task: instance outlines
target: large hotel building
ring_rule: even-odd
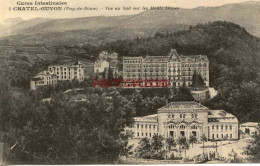
[[[125,129],[133,132],[133,138],[143,138],[145,137],[152,138],[154,134],[158,134],[164,136],[165,138],[172,137],[176,139],[181,136],[185,136],[188,140],[191,135],[196,137],[199,141],[203,133],[209,140],[229,140],[238,139],[238,121],[236,117],[231,114],[226,112],[223,110],[211,110],[204,106],[199,103],[192,101],[186,101],[182,102],[172,102],[163,107],[158,109],[156,114],[151,115],[142,117],[134,117],[134,125],[130,128]]]
[[[209,62],[207,56],[203,55],[197,55],[183,56],[182,54],[180,57],[175,49],[171,49],[171,50],[168,56],[147,56],[146,58],[138,57],[123,57],[123,76],[124,80],[169,80],[171,86],[179,87],[185,82],[188,87],[192,84],[192,77],[195,72],[201,75],[203,79],[206,86],[209,86]]]

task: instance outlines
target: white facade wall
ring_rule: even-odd
[[[170,131],[173,131],[174,138],[178,138],[182,133],[183,132],[188,139],[194,130],[196,133],[196,137],[199,139],[203,133],[207,136],[207,125],[208,121],[207,116],[207,111],[199,111],[193,110],[195,111],[189,110],[181,110],[177,111],[171,112],[173,111],[158,113],[158,118],[159,134],[164,136],[165,137],[169,137],[170,135]],[[195,124],[196,128],[193,129],[193,128]],[[170,128],[171,124],[173,127]],[[192,119],[192,115],[193,113],[193,117]]]
[[[81,81],[85,80],[84,79],[84,70],[82,66],[80,65],[64,66],[66,65],[59,65],[55,66],[49,66],[48,70],[52,73],[57,75],[57,79],[61,81],[67,80],[71,80],[75,79]]]
[[[233,123],[225,122],[227,123],[217,122],[210,122],[209,125],[209,137],[207,137],[211,140],[225,140],[223,139],[229,140],[238,139],[238,123]]]

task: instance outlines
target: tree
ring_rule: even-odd
[[[166,139],[166,145],[168,149],[168,153],[172,152],[171,151],[171,147],[173,146],[176,146],[176,144],[175,140],[171,137],[170,137]]]
[[[205,86],[204,81],[201,75],[199,74],[195,71],[194,72],[192,78],[192,87],[201,87]]]
[[[16,100],[8,99],[14,104],[10,104],[7,110],[11,114],[4,116],[2,109],[0,107],[1,115],[1,122],[6,125],[1,126],[0,139],[4,142],[7,149],[5,156],[7,162],[23,164],[35,164],[42,163],[49,164],[102,163],[113,163],[121,153],[124,155],[129,148],[126,147],[128,136],[123,134],[124,128],[131,125],[133,121],[134,110],[132,103],[125,98],[113,91],[108,93],[103,93],[108,90],[103,90],[101,95],[92,92],[86,91],[86,98],[88,102],[70,103],[72,95],[60,93],[53,97],[50,103],[42,103],[39,99],[32,96],[26,96],[21,100]],[[107,95],[111,96],[109,99]]]
[[[187,141],[186,142],[186,137],[184,136],[180,136],[179,138],[178,136],[177,143],[179,145],[179,149],[180,153],[183,146],[184,145],[185,145]]]
[[[149,138],[145,137],[146,138],[143,138],[139,141],[137,149],[138,156],[142,158],[150,158],[149,153],[150,152],[153,150],[152,147],[151,143]]]
[[[112,82],[114,77],[113,70],[109,65],[109,67],[107,71],[107,85],[112,86],[113,86],[117,83],[116,82]]]
[[[95,80],[97,80],[98,82],[99,78],[98,73],[96,73],[94,79]]]
[[[197,142],[197,138],[193,135],[191,135],[189,139],[189,143],[191,143],[192,145],[193,148],[193,144],[196,143]]]
[[[260,160],[260,134],[257,134],[247,147],[246,146],[245,153],[252,156],[253,156],[253,160],[256,162],[259,162]]]
[[[175,89],[175,94],[173,96],[172,100],[175,101],[192,101],[194,100],[191,94],[189,89],[186,87],[180,86],[182,87],[179,87],[176,91]]]
[[[176,144],[175,140],[171,137],[170,137],[166,139],[166,144],[169,151],[170,152],[172,146],[176,146]]]
[[[163,148],[163,140],[164,140],[163,136],[156,134],[154,136],[153,134],[152,141],[152,145],[153,149],[157,152],[162,150],[161,149]]]
[[[102,77],[103,79],[107,79],[107,70],[105,69],[102,73]]]
[[[204,142],[208,141],[207,140],[207,138],[204,132],[201,137],[201,141],[203,142],[203,155],[204,153]]]

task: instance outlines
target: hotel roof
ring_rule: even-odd
[[[150,121],[157,122],[158,114],[154,114],[150,115],[141,117],[134,117],[134,120],[137,121]]]
[[[196,93],[196,94],[208,91],[210,90],[207,88],[201,88],[195,89],[197,88],[191,88],[190,91],[192,93]]]
[[[57,75],[50,72],[48,71],[44,70],[40,72],[33,77],[44,76],[55,76]]]
[[[144,60],[144,62],[168,62],[169,57],[167,56],[147,56]]]
[[[169,55],[170,56],[178,56],[178,54],[176,50],[177,49],[171,49]]]
[[[163,107],[158,109],[158,111],[167,111],[176,110],[180,110],[184,109],[183,110],[191,109],[195,110],[193,109],[202,110],[208,110],[208,108],[204,106],[199,103],[192,101],[183,101],[181,102],[172,102]]]
[[[241,124],[241,126],[255,127],[259,127],[259,123],[255,122],[249,122]]]
[[[177,62],[188,62],[186,63],[193,62],[208,62],[208,57],[205,55],[190,55],[182,56],[184,55],[179,56],[176,50],[177,49],[171,49],[168,55],[169,56],[147,56],[145,59],[144,57],[144,62],[171,62],[171,60],[174,56],[175,57],[177,58]],[[139,57],[123,57],[123,59],[143,59],[140,55]]]
[[[233,115],[223,110],[210,110],[208,116],[208,118],[216,118],[217,122],[238,122],[237,118]]]
[[[144,59],[140,56],[136,57],[123,57],[123,59]]]

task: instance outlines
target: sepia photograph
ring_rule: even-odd
[[[200,164],[260,163],[260,0],[253,1],[243,0],[98,0],[93,1],[83,0],[65,0],[61,1],[39,0],[14,0],[8,1],[0,0],[0,165],[82,165],[101,164],[105,165]]]

